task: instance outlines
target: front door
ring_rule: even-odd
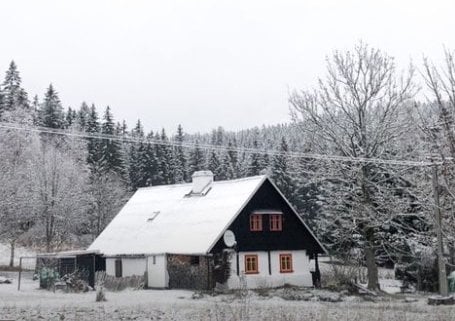
[[[159,255],[153,255],[147,257],[147,269],[148,287],[153,288],[167,288],[169,285],[169,278],[167,268],[167,257],[164,253]]]

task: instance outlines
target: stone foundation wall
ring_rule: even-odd
[[[167,267],[169,275],[169,288],[187,289],[206,290],[213,288],[212,283],[212,261],[210,257],[204,256],[171,255],[167,255]]]

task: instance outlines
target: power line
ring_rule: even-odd
[[[177,142],[173,140],[164,141],[150,137],[146,138],[140,138],[128,136],[114,135],[99,133],[89,133],[79,131],[27,125],[16,123],[0,122],[0,128],[23,131],[74,137],[93,139],[113,140],[125,143],[150,143],[150,144],[193,149],[197,147],[205,150],[226,151],[234,151],[252,154],[266,154],[274,156],[286,156],[294,158],[298,158],[328,161],[387,165],[419,167],[424,167],[443,164],[441,161],[436,162],[409,160],[395,160],[374,158],[354,157],[350,157],[312,153],[294,152],[290,151],[286,152],[275,150],[260,150],[255,148],[239,147],[231,147],[223,145],[202,144],[191,142]]]

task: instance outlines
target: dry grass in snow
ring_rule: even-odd
[[[175,290],[127,290],[119,292],[106,292],[107,302],[95,303],[95,291],[81,294],[58,292],[54,293],[44,290],[37,290],[38,284],[29,278],[25,278],[21,292],[17,292],[17,283],[0,285],[0,319],[21,320],[127,320],[202,320],[212,321],[275,320],[291,321],[304,320],[326,321],[330,320],[369,321],[389,320],[394,321],[402,321],[406,320],[419,321],[435,320],[442,321],[455,320],[455,307],[435,307],[426,305],[426,297],[418,297],[416,302],[405,303],[403,298],[387,298],[377,303],[367,302],[357,297],[345,297],[345,302],[333,303],[306,301],[287,301],[272,294],[268,296],[261,296],[251,291],[245,298],[234,295],[204,296],[199,299],[192,299],[193,291]]]

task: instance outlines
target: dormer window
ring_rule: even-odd
[[[250,231],[264,231],[264,230],[273,232],[278,231],[282,231],[283,225],[283,213],[281,210],[271,209],[262,209],[258,210],[255,210],[251,213],[250,218]],[[263,217],[265,219],[265,229],[263,225]],[[268,223],[268,229],[266,228]]]
[[[282,215],[280,214],[272,214],[269,216],[269,220],[270,226],[269,225],[270,231],[282,231]]]
[[[262,215],[260,214],[252,214],[250,217],[250,231],[261,231],[263,230],[262,221]]]

